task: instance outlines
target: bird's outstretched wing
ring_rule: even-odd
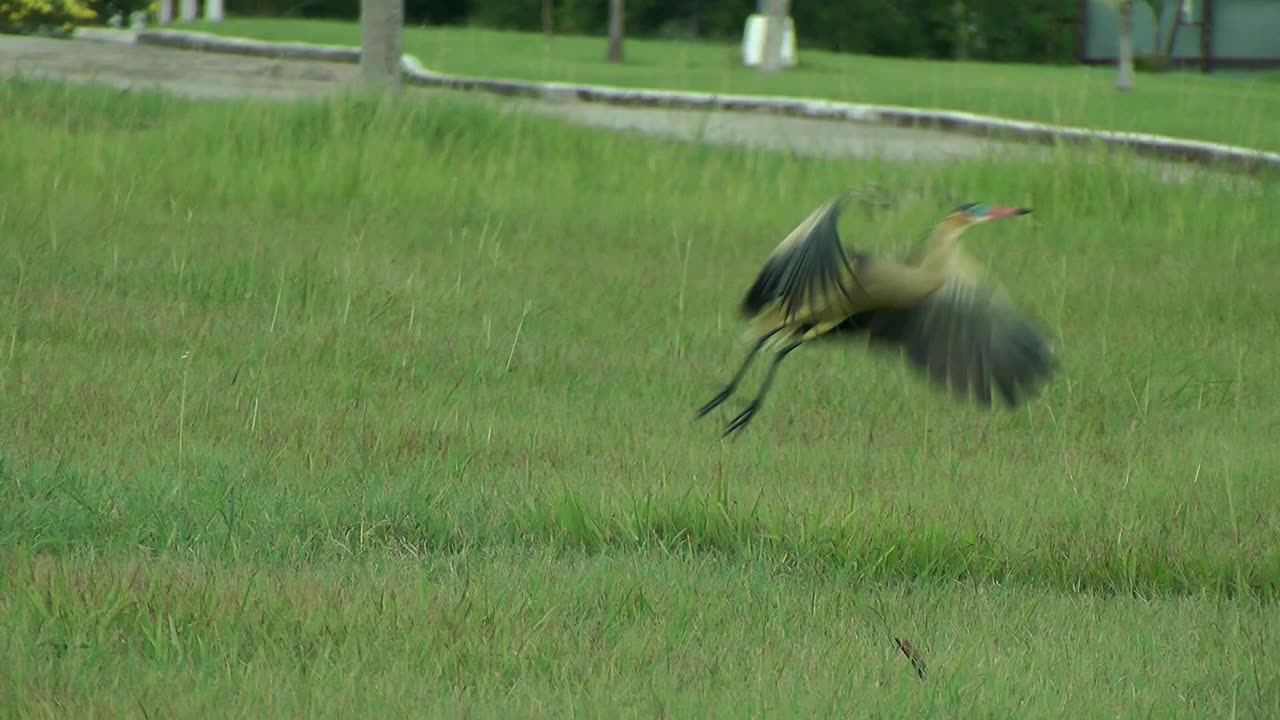
[[[776,302],[785,322],[803,321],[817,317],[834,308],[854,306],[860,293],[855,274],[856,255],[852,261],[842,244],[837,228],[840,213],[848,194],[842,194],[828,201],[811,212],[770,254],[740,305],[741,314],[749,317],[757,315]]]
[[[876,310],[849,321],[851,330],[865,330],[872,342],[900,348],[911,365],[941,387],[949,388],[959,399],[971,399],[986,409],[991,406],[995,390],[1011,408],[1035,394],[1058,368],[1048,335],[1016,307],[1002,289],[981,279],[974,270],[954,275],[919,304],[909,308]]]

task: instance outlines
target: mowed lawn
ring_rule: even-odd
[[[1280,257],[1276,187],[1211,177],[1170,184],[1121,154],[894,165],[675,143],[575,128],[446,96],[381,107],[348,99],[314,104],[208,103],[9,81],[0,86],[1,172],[8,190],[0,200],[0,693],[4,714],[255,717],[668,715],[679,716],[1145,717],[1274,716],[1280,709],[1278,676],[1280,351],[1273,270]],[[742,359],[735,308],[764,255],[813,207],[844,187],[883,186],[887,208],[851,207],[840,223],[847,242],[888,252],[903,250],[957,203],[973,200],[1034,206],[1034,215],[972,230],[966,244],[1059,339],[1062,374],[1027,407],[989,414],[952,402],[892,358],[834,346],[789,355],[760,417],[732,442],[718,436],[745,396],[698,422],[693,416]],[[921,681],[894,638],[916,646],[928,667]]]
[[[1280,151],[1280,87],[1266,77],[1204,76],[1196,73],[1138,74],[1136,92],[1122,94],[1114,89],[1114,69],[898,59],[825,52],[804,47],[804,29],[800,27],[800,67],[770,77],[742,66],[739,44],[628,39],[625,64],[604,63],[604,38],[560,35],[548,43],[542,34],[448,27],[405,27],[403,47],[433,70],[463,75],[724,93],[792,96],[962,111],[1102,130],[1145,132]],[[359,24],[333,21],[235,18],[221,23],[178,23],[173,27],[272,41],[292,41],[359,46]]]

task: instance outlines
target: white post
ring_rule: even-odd
[[[192,21],[196,19],[198,14],[197,9],[197,0],[180,0],[180,16],[183,21]]]
[[[162,25],[172,24],[173,18],[173,0],[159,0],[158,23]]]
[[[766,17],[763,47],[760,70],[767,73],[777,72],[782,66],[782,51],[783,41],[786,30],[786,20],[788,16],[787,0],[767,0],[765,4],[766,10]]]
[[[221,22],[224,18],[224,0],[205,0],[204,9],[205,20],[212,22]]]
[[[362,77],[366,83],[398,91],[402,80],[401,66],[402,52],[403,0],[361,0],[361,63]]]

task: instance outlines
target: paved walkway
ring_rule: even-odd
[[[258,97],[283,100],[324,96],[342,91],[358,78],[359,68],[354,64],[272,59],[127,44],[128,33],[106,32],[97,35],[101,40],[60,40],[0,35],[0,75],[21,75],[81,83],[97,83],[123,89],[160,89],[190,98]],[[590,103],[517,100],[477,94],[474,99],[557,117],[576,124],[715,143],[779,148],[810,155],[880,156],[893,159],[970,157],[994,152],[1015,153],[1036,152],[1035,148],[934,131],[736,112],[707,112],[611,106]],[[412,88],[411,93],[439,93],[447,91]]]
[[[288,61],[140,46],[114,41],[66,40],[0,35],[0,75],[19,75],[81,83],[96,83],[122,89],[159,89],[187,97],[208,98],[266,97],[276,99],[289,99],[326,95],[340,90],[358,75],[358,67],[352,64]]]

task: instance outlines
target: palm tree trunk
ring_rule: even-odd
[[[404,0],[361,0],[360,6],[361,42],[360,66],[363,80],[371,86],[378,86],[395,91],[400,89],[402,83],[401,70],[403,16]]]
[[[607,61],[615,63],[622,62],[624,57],[623,46],[625,28],[624,23],[625,9],[624,0],[610,0],[609,33],[607,56]]]

